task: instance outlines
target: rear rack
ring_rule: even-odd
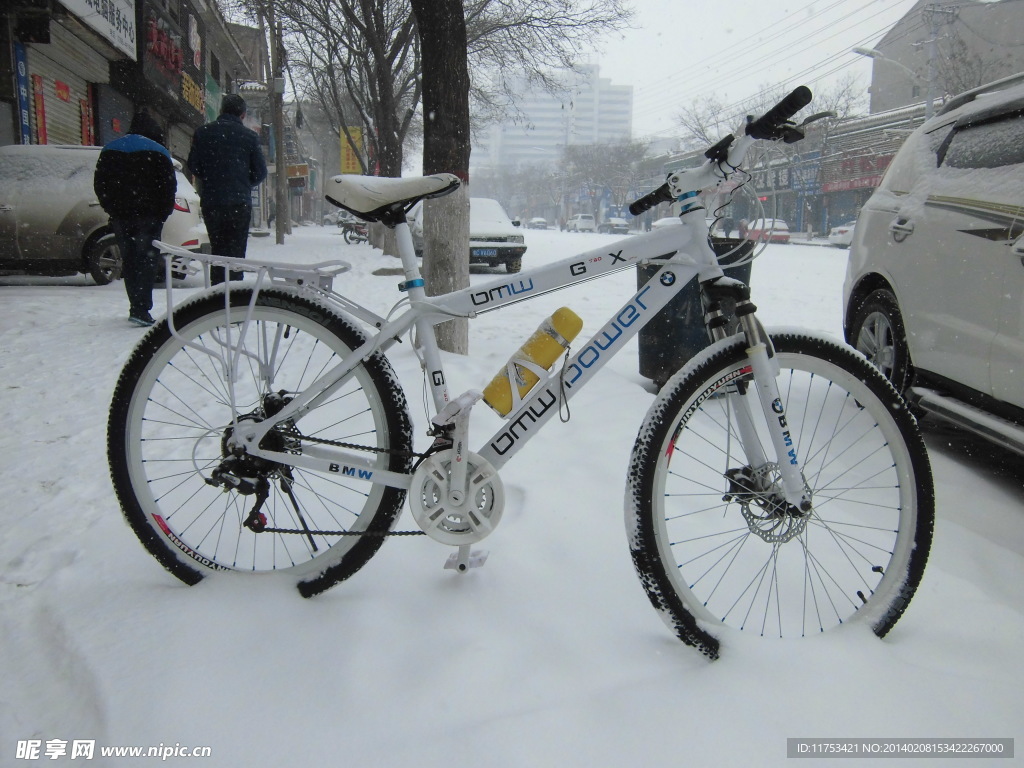
[[[301,287],[311,287],[325,293],[332,293],[333,278],[351,269],[350,263],[338,260],[304,264],[297,264],[257,259],[228,257],[190,251],[155,239],[154,244],[162,254],[173,256],[166,260],[165,269],[168,287],[173,272],[194,275],[204,271],[206,286],[210,288],[209,271],[203,267],[197,266],[192,262],[199,262],[208,266],[221,266],[232,271],[244,271],[262,273],[272,281],[284,282]]]
[[[339,260],[300,264],[259,259],[227,257],[190,251],[155,239],[153,244],[162,253],[172,258],[165,259],[165,289],[168,325],[173,335],[178,336],[173,317],[175,304],[173,293],[172,278],[174,274],[196,275],[203,272],[206,290],[224,293],[226,310],[230,305],[229,295],[233,288],[252,289],[247,321],[259,292],[275,285],[315,298],[325,299],[334,307],[345,311],[374,327],[381,328],[385,322],[384,318],[333,290],[333,278],[352,269],[350,263]],[[229,270],[256,273],[255,282],[240,283],[227,280],[217,285],[210,284],[209,266],[225,267],[225,276]]]

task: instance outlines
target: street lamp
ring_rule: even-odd
[[[922,80],[915,71],[898,61],[889,58],[879,51],[873,49],[861,47],[856,47],[852,49],[853,53],[873,59],[886,62],[896,66],[905,71],[915,82],[925,85],[927,90],[925,108],[925,120],[930,119],[934,115],[933,100],[933,77],[931,77],[931,69],[929,69],[929,78],[926,80]]]

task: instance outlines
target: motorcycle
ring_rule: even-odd
[[[342,221],[341,225],[343,229],[343,236],[346,243],[353,244],[368,241],[367,223],[359,221]]]

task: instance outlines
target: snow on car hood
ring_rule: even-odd
[[[510,219],[498,201],[484,198],[470,198],[470,236],[485,235],[500,235],[505,236],[519,234],[519,229],[513,225]]]

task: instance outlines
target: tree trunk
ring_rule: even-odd
[[[423,170],[425,174],[445,172],[455,174],[464,182],[460,191],[435,200],[426,201],[424,212],[424,277],[428,295],[436,295],[469,286],[469,232],[468,171],[470,155],[469,88],[467,41],[463,0],[410,0],[416,19],[421,51],[424,128]],[[468,354],[468,321],[460,318],[435,327],[439,346],[446,351]]]

